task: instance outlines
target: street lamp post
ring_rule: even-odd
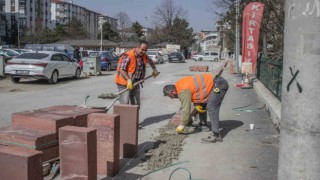
[[[240,9],[239,8],[240,4],[240,0],[235,0],[236,15],[235,20],[236,25],[235,36],[236,40],[235,51],[236,67],[236,73],[239,73],[240,72],[239,67],[240,61],[239,63],[240,48],[240,44],[239,27],[238,18]]]
[[[105,17],[101,16],[99,18],[99,26],[101,31],[100,38],[100,50],[102,53],[103,49],[103,25],[105,21],[104,22],[104,18]]]

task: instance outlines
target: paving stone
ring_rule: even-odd
[[[8,145],[13,146],[18,146],[25,147],[33,149],[40,150],[53,146],[57,146],[58,145],[58,141],[55,133],[51,133],[44,131],[23,128],[15,126],[7,126],[9,127],[4,127],[0,128],[0,144]]]
[[[42,174],[42,167],[41,152],[35,150],[19,147],[6,146],[0,145],[0,179],[3,180],[41,180],[43,179]]]
[[[113,106],[113,113],[115,114],[119,114],[120,116],[120,158],[132,158],[137,154],[138,148],[138,133],[139,111],[139,106],[137,105],[136,105],[117,104]]]
[[[103,175],[112,177],[116,175],[119,171],[120,162],[119,158],[120,148],[120,115],[114,114],[93,113],[88,115],[88,126],[97,130],[97,170],[99,175]]]
[[[88,128],[71,126],[66,126],[59,129],[59,133],[60,141],[59,147],[60,153],[61,179],[80,179],[97,180],[97,147],[96,130],[92,128]]]

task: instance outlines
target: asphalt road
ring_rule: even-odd
[[[0,112],[0,127],[10,125],[11,121],[11,113],[48,107],[56,105],[79,105],[83,104],[84,98],[89,94],[88,105],[91,106],[108,106],[111,100],[105,100],[97,98],[101,93],[111,92],[115,93],[117,90],[114,80],[114,75],[115,71],[103,71],[102,75],[98,76],[83,77],[77,80],[67,79],[59,80],[57,84],[53,85],[48,84],[47,81],[41,80],[23,80],[22,82],[15,84],[11,82],[9,78],[0,80],[0,97],[1,101]],[[221,65],[223,61],[217,62],[196,62],[192,60],[187,60],[186,63],[167,63],[157,65],[158,70],[162,73],[156,78],[151,78],[144,83],[141,95],[142,104],[141,109],[140,120],[142,123],[144,119],[156,116],[161,116],[167,112],[175,112],[177,103],[177,101],[164,98],[162,92],[162,87],[169,83],[173,83],[182,76],[188,75],[192,75],[195,73],[189,71],[189,65],[196,64],[210,65],[209,70],[217,70]],[[148,68],[146,73],[151,74],[151,68]],[[169,105],[165,102],[170,102]]]

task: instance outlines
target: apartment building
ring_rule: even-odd
[[[5,0],[0,0],[0,45],[4,44],[6,35],[6,18],[4,9],[5,7]]]
[[[117,30],[117,19],[102,15],[102,14],[89,10],[88,9],[78,5],[74,4],[73,1],[53,0],[51,2],[51,21],[50,28],[54,30],[56,26],[61,24],[63,25],[67,23],[73,18],[77,18],[83,25],[85,29],[88,33],[90,39],[96,39],[98,34],[99,34],[99,17],[103,17],[104,21],[110,23],[113,30]]]
[[[19,26],[18,30],[23,30],[25,31],[19,33],[34,33],[36,29],[37,23],[38,21],[39,23],[39,28],[48,27],[50,23],[50,17],[51,11],[50,13],[51,0],[5,0],[5,10],[8,30],[11,31],[12,29],[12,25],[13,27],[16,22]]]

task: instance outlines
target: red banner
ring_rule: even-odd
[[[256,73],[257,58],[258,48],[259,35],[260,31],[260,26],[264,8],[264,4],[257,2],[252,2],[246,6],[243,13],[242,40],[242,64],[244,68],[246,65],[245,72],[242,73],[250,73],[250,68],[248,71],[248,65],[252,67],[252,69],[251,73]]]

